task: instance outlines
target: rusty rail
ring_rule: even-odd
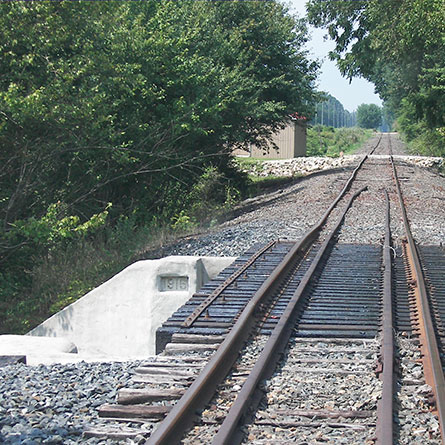
[[[186,319],[183,323],[183,327],[190,327],[203,312],[216,300],[219,295],[243,273],[264,253],[268,250],[272,248],[277,242],[276,240],[273,240],[253,255],[243,264],[229,277],[222,283],[199,305]]]
[[[247,339],[255,320],[255,315],[258,308],[278,287],[283,278],[291,271],[298,255],[305,251],[308,245],[313,242],[333,207],[332,205],[318,223],[308,231],[301,241],[295,244],[283,260],[263,284],[248,303],[230,332],[217,350],[201,373],[148,440],[147,444],[164,444],[169,445],[179,442],[181,436],[192,423],[195,416],[195,412],[204,406],[212,397],[218,385],[228,372],[237,358],[239,351]],[[350,186],[346,185],[340,194],[343,195]],[[355,194],[351,200],[364,190],[364,188]]]
[[[283,260],[275,269],[248,303],[230,332],[197,378],[148,440],[147,444],[166,444],[170,445],[179,442],[182,435],[193,422],[195,412],[204,406],[212,397],[218,385],[226,375],[237,358],[240,350],[247,339],[255,320],[255,315],[258,308],[277,288],[280,281],[288,274],[292,267],[305,239],[299,243],[295,244]]]
[[[367,155],[368,156],[372,155],[375,151],[379,145],[383,137],[383,133],[380,133],[380,136],[378,141],[377,142],[377,143],[370,151]]]
[[[233,437],[236,433],[240,418],[251,404],[252,399],[259,382],[265,376],[268,371],[273,371],[276,366],[277,360],[285,347],[291,334],[296,310],[299,301],[312,279],[321,262],[325,255],[326,251],[334,236],[337,232],[343,220],[353,201],[366,187],[358,191],[351,197],[336,224],[321,246],[316,256],[301,281],[271,335],[236,399],[213,441],[211,445],[229,445],[234,443]]]
[[[334,201],[319,220],[289,252],[282,261],[253,296],[240,315],[237,321],[227,336],[201,373],[151,436],[147,442],[148,445],[170,445],[178,442],[186,430],[192,425],[196,411],[202,408],[210,400],[219,384],[229,371],[238,356],[239,351],[246,341],[255,321],[255,314],[258,308],[278,287],[280,282],[291,270],[299,255],[306,251],[308,247],[315,239],[332,211],[349,189],[359,170],[370,154],[374,152],[381,140],[381,136],[379,141],[371,151],[363,157]],[[365,186],[351,198],[348,208],[356,196],[366,189]]]
[[[390,215],[390,204],[387,191],[385,189],[386,209],[385,237],[383,251],[383,264],[384,268],[383,285],[383,304],[382,327],[382,349],[380,359],[380,365],[383,366],[382,375],[382,397],[378,404],[377,423],[377,445],[389,445],[393,443],[394,431],[393,413],[394,407],[393,401],[394,397],[395,380],[394,367],[394,338],[393,315],[392,273],[391,246]]]
[[[438,417],[442,440],[445,444],[445,381],[439,351],[437,340],[435,334],[433,322],[429,305],[426,287],[421,264],[414,239],[412,235],[406,211],[395,164],[392,156],[390,156],[394,178],[406,234],[406,239],[404,243],[404,252],[407,258],[407,263],[412,274],[412,279],[410,283],[412,292],[414,296],[416,308],[418,313],[420,345],[426,383],[431,386],[434,398],[435,406],[434,411]]]
[[[270,241],[264,248],[257,252],[245,263],[236,271],[223,283],[210,294],[186,319],[183,323],[183,327],[190,327],[197,319],[216,299],[221,293],[255,262],[257,258],[276,244],[276,241]],[[339,194],[317,224],[312,229],[318,230],[320,226],[324,223],[334,207],[335,207],[340,200],[349,189],[356,176],[358,171],[369,156],[372,155],[382,140],[382,133],[376,145],[362,158]]]

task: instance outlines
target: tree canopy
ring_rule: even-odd
[[[373,104],[361,104],[357,109],[357,120],[358,126],[362,128],[373,129],[377,129],[381,125],[382,121],[382,110],[377,105]]]
[[[310,0],[308,6],[308,16],[311,23],[317,26],[326,28],[330,37],[335,41],[336,47],[330,54],[330,58],[337,61],[340,70],[346,77],[362,76],[374,83],[376,90],[390,108],[398,117],[399,126],[411,139],[426,131],[433,138],[438,151],[444,153],[443,129],[445,125],[445,9],[442,0],[376,0],[347,2]]]
[[[281,5],[274,2],[151,2],[13,2],[0,4],[0,25],[3,31],[0,46],[3,58],[0,70],[0,125],[1,161],[5,168],[0,178],[1,184],[0,214],[4,231],[11,229],[13,221],[44,213],[51,204],[63,202],[73,214],[88,218],[111,202],[115,213],[144,209],[144,214],[162,211],[168,194],[181,183],[192,184],[206,164],[226,165],[232,147],[254,141],[259,143],[281,125],[287,114],[297,111],[310,115],[314,99],[313,84],[316,66],[308,61],[301,48],[307,39],[303,24],[292,18]]]

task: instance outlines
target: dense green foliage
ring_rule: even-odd
[[[382,112],[381,108],[374,104],[361,104],[357,109],[357,122],[358,126],[362,128],[373,129],[377,129],[381,125],[382,121]]]
[[[105,263],[92,252],[116,252],[128,240],[130,231],[148,237],[147,228],[167,224],[181,230],[210,215],[212,208],[231,204],[237,197],[244,180],[231,165],[231,150],[252,141],[259,145],[295,110],[310,118],[316,100],[313,85],[317,65],[308,61],[303,46],[306,41],[306,30],[301,21],[290,16],[285,7],[275,2],[209,2],[177,1],[115,2],[0,2],[0,165],[0,290],[1,332],[14,329],[23,331],[60,306],[58,300],[69,301],[96,284],[79,260],[79,270],[54,290],[46,281],[55,281],[57,258],[71,259],[73,253],[93,255],[100,269]],[[130,250],[101,277],[115,272],[135,252]],[[83,260],[93,270],[94,261]]]
[[[352,128],[335,128],[328,126],[316,125],[307,129],[307,156],[328,156],[335,157],[340,155],[340,153],[346,154],[350,154],[359,147],[372,135],[371,131],[356,127]]]
[[[336,60],[341,72],[348,77],[362,76],[374,83],[377,91],[390,109],[396,115],[398,127],[410,141],[414,141],[418,138],[429,140],[430,144],[422,148],[425,153],[445,154],[445,9],[443,0],[385,0],[351,1],[346,2],[309,0],[308,15],[312,24],[327,29],[330,37],[336,42],[336,48],[331,53],[331,59]]]

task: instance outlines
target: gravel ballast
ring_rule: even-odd
[[[197,236],[191,236],[165,246],[161,249],[147,254],[147,258],[156,258],[171,255],[239,256],[255,243],[266,243],[273,239],[286,239],[297,240],[320,218],[343,187],[361,157],[377,144],[380,137],[376,135],[364,145],[357,155],[329,159],[321,164],[323,169],[297,179],[293,184],[272,193],[246,201],[236,209],[237,216],[214,229]],[[391,135],[392,147],[407,206],[413,233],[418,243],[438,245],[445,240],[445,177],[437,173],[437,168],[445,163],[443,158],[414,157],[407,155],[403,144],[396,135]],[[383,236],[384,212],[384,188],[388,189],[391,201],[392,229],[396,239],[403,235],[400,220],[400,211],[392,180],[392,175],[388,158],[388,145],[386,135],[358,179],[368,186],[368,191],[362,194],[349,212],[342,234],[341,243],[378,243]],[[291,161],[296,165],[317,164],[312,158],[302,158]],[[282,161],[267,161],[279,165],[288,165]],[[283,167],[283,176],[289,167]]]
[[[97,408],[104,403],[114,403],[117,390],[130,384],[133,369],[141,364],[135,361],[120,363],[87,363],[83,362],[67,365],[36,366],[12,365],[0,368],[0,443],[9,444],[36,444],[40,443],[57,444],[100,443],[98,439],[93,438],[88,440],[82,438],[83,431],[98,422]]]

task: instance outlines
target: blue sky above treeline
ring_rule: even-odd
[[[334,49],[334,43],[330,40],[323,39],[327,32],[324,30],[311,27],[309,28],[311,39],[308,45],[308,49],[312,57],[318,59],[322,62],[320,75],[318,81],[318,89],[327,92],[339,100],[348,111],[355,111],[359,105],[363,103],[369,104],[373,103],[381,106],[382,102],[378,95],[374,94],[374,85],[362,78],[354,78],[351,83],[346,78],[342,77],[335,63],[329,60],[328,55],[329,51]],[[306,0],[292,0],[289,2],[284,0],[284,3],[289,5],[292,12],[297,13],[300,17],[304,17],[306,12],[305,6]]]

